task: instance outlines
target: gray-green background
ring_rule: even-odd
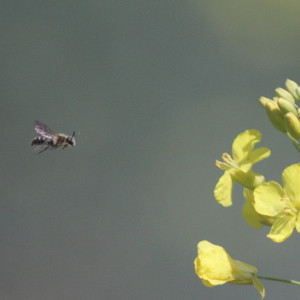
[[[262,146],[271,147],[272,157],[256,165],[254,170],[265,175],[267,179],[280,181],[283,168],[299,161],[299,156],[283,135],[273,129],[258,101],[260,96],[273,97],[275,88],[283,85],[287,77],[300,83],[299,1],[89,1],[4,1],[0,3],[1,125],[0,272],[0,298],[5,300],[110,299],[150,300],[155,299],[260,299],[253,286],[224,285],[212,288],[206,288],[195,274],[193,265],[198,241],[205,239],[226,248],[232,257],[256,266],[262,275],[300,280],[299,263],[300,236],[296,232],[284,243],[276,244],[265,237],[269,229],[254,230],[245,223],[241,214],[243,200],[241,187],[236,185],[233,207],[223,208],[213,199],[213,189],[222,172],[213,165],[223,152],[230,152],[233,139],[243,130],[255,128],[263,133]],[[33,123],[37,118],[55,131],[71,134],[73,130],[79,133],[76,148],[46,152],[36,157],[29,143],[35,134]],[[299,295],[299,287],[264,281],[268,299],[296,299]]]

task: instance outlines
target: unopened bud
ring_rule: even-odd
[[[260,97],[259,102],[260,100],[261,105],[265,108],[266,107],[266,103],[269,101],[273,101],[271,99],[264,97]]]
[[[290,93],[284,89],[282,88],[277,88],[275,91],[276,95],[280,98],[282,98],[294,104],[295,102],[294,98],[291,93]]]
[[[295,114],[296,116],[297,114],[297,110],[294,104],[293,104],[285,99],[281,98],[279,98],[277,103],[278,103],[279,108],[283,115],[284,115],[289,112],[291,112]]]
[[[285,83],[285,85],[289,93],[291,93],[294,98],[294,99],[298,100],[300,99],[297,94],[296,91],[296,90],[298,86],[299,85],[295,82],[289,79],[287,79]]]
[[[300,87],[298,86],[295,91],[298,99],[300,99]]]
[[[265,107],[270,121],[276,129],[284,133],[286,133],[286,129],[285,124],[284,117],[277,105],[274,101],[270,100],[271,101],[267,102]]]
[[[284,116],[287,130],[293,138],[298,139],[300,139],[300,122],[297,116],[295,115],[291,112],[289,112]]]

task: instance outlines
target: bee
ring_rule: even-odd
[[[68,136],[62,133],[58,134],[57,134],[53,131],[46,125],[39,121],[35,121],[34,123],[35,127],[35,130],[40,136],[34,138],[31,142],[31,146],[35,145],[39,145],[34,149],[37,150],[42,149],[41,151],[36,154],[39,154],[43,152],[48,149],[53,150],[53,149],[57,149],[58,147],[62,147],[63,149],[69,146],[74,146],[76,145],[75,138],[75,132],[73,132],[72,136]]]

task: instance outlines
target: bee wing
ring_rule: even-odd
[[[35,121],[34,123],[36,132],[43,137],[49,138],[50,139],[55,135],[56,135],[48,126],[43,123],[39,121]]]

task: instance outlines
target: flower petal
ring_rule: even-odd
[[[296,220],[296,216],[290,215],[291,214],[282,213],[276,220],[271,228],[270,232],[267,236],[275,242],[282,242],[288,238],[292,233],[295,226]]]
[[[225,207],[232,205],[232,191],[234,183],[234,182],[229,172],[230,171],[225,171],[224,175],[220,178],[214,190],[214,196],[217,201]]]
[[[198,276],[203,280],[208,281],[209,284],[214,285],[219,285],[234,280],[231,269],[230,258],[224,248],[213,244],[207,241],[202,241],[197,244],[198,252],[198,256],[195,260],[195,271]]]
[[[277,215],[283,211],[285,204],[281,199],[285,193],[282,188],[277,182],[271,181],[270,182],[264,183],[259,186],[255,189],[253,194],[254,196],[254,206],[256,211],[260,214],[273,217]]]
[[[265,297],[265,289],[263,285],[261,283],[256,276],[253,276],[253,283],[255,287],[260,293],[262,297],[261,299],[264,299]]]
[[[243,193],[246,200],[242,210],[243,216],[246,222],[252,227],[257,229],[262,227],[263,225],[268,226],[272,226],[272,223],[273,225],[275,219],[272,217],[267,216],[259,214],[255,209],[253,205],[254,201],[254,197],[250,190],[245,188]]]
[[[297,231],[300,233],[300,213],[299,211],[297,218],[295,226]]]
[[[198,255],[194,262],[195,266],[195,271],[198,276],[202,279],[204,284],[211,287],[211,286],[223,284],[226,282],[234,284],[253,284],[253,276],[257,273],[257,269],[250,265],[240,261],[234,260],[230,257],[223,247],[218,246],[211,243],[207,241],[202,241],[198,243]]]
[[[261,222],[260,223],[259,215],[255,210],[252,203],[254,198],[253,196],[248,189],[244,188],[244,190],[243,194],[246,200],[242,209],[242,213],[245,220],[250,226],[257,229],[262,227],[263,226]]]
[[[295,164],[290,166],[283,171],[282,178],[284,186],[284,189],[287,195],[299,210],[300,208],[300,164]]]
[[[234,141],[232,147],[232,152],[234,160],[240,162],[247,158],[249,154],[253,149],[255,145],[255,144],[261,140],[261,133],[257,130],[253,129],[251,130],[247,130],[244,132],[238,135]]]
[[[257,163],[257,162],[269,157],[271,154],[271,153],[270,149],[265,147],[261,147],[261,148],[256,149],[250,153],[249,158],[250,162],[251,160],[253,164]]]

